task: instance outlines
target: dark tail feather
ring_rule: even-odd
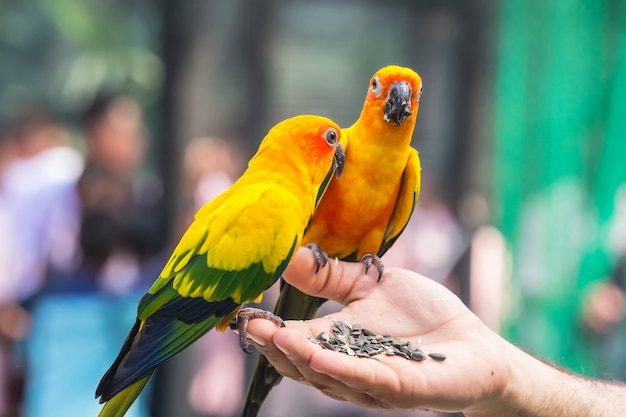
[[[256,417],[262,405],[272,388],[279,384],[282,379],[282,377],[263,355],[260,355],[258,360],[247,392],[241,417]],[[305,294],[282,280],[279,298],[274,310],[274,314],[286,320],[305,320],[312,319],[316,314],[318,309],[326,300],[321,298],[313,297]]]
[[[100,403],[103,403],[109,400],[116,394],[126,387],[117,385],[115,381],[115,376],[119,366],[124,358],[130,350],[133,342],[141,327],[141,322],[138,318],[126,339],[117,357],[111,366],[106,372],[102,378],[96,390],[95,394],[96,398],[100,397]]]
[[[260,403],[250,402],[246,402],[244,406],[244,408],[241,415],[243,417],[255,417],[257,416],[260,409],[261,404]]]
[[[263,355],[259,355],[257,363],[247,392],[241,417],[256,417],[262,405],[272,388],[279,384],[282,379],[282,377],[268,361]]]

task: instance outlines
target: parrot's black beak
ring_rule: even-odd
[[[399,126],[412,114],[411,107],[411,103],[412,89],[409,83],[402,81],[396,83],[389,91],[385,105],[384,112],[384,120]]]
[[[336,149],[334,155],[333,163],[333,167],[336,171],[336,178],[340,177],[343,171],[345,164],[345,153],[342,145],[339,143],[336,147]]]

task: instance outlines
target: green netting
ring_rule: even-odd
[[[592,282],[602,279],[611,272],[617,257],[615,239],[610,238],[610,230],[615,221],[615,195],[626,178],[626,3],[590,0],[562,0],[554,3],[541,0],[510,0],[500,3],[495,101],[493,185],[497,224],[505,236],[512,252],[514,291],[510,307],[511,312],[505,332],[514,341],[538,354],[581,372],[594,375],[597,371],[593,348],[599,343],[583,330],[578,320],[584,289]]]

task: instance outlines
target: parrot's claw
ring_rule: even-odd
[[[253,353],[249,350],[250,344],[247,337],[247,327],[248,323],[251,319],[260,318],[266,319],[271,321],[279,327],[285,327],[284,321],[278,316],[268,311],[250,307],[244,307],[239,309],[236,318],[230,323],[229,327],[238,333],[240,346],[245,353]]]
[[[306,245],[308,249],[312,250],[316,261],[316,266],[315,273],[319,272],[320,267],[325,267],[328,262],[328,257],[327,253],[322,250],[316,243],[311,243]]]
[[[372,265],[376,266],[379,275],[377,281],[381,281],[380,280],[384,271],[384,265],[381,259],[377,255],[373,254],[364,254],[359,261],[365,264],[365,273],[367,274],[368,270]]]

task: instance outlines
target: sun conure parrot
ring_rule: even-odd
[[[422,87],[421,77],[411,69],[397,66],[387,66],[376,72],[371,79],[360,117],[352,126],[342,129],[342,143],[345,149],[346,164],[342,177],[331,182],[305,232],[302,244],[313,249],[319,266],[327,261],[329,256],[343,260],[364,262],[367,270],[373,264],[377,267],[380,279],[383,271],[383,265],[379,258],[390,248],[407,225],[419,195],[420,185],[420,160],[417,152],[411,145]],[[304,320],[313,318],[319,308],[326,300],[306,295],[282,280],[281,289],[274,313],[286,320]],[[283,378],[261,354],[249,386],[241,417],[255,417],[269,392]]]
[[[344,164],[344,152],[340,142],[339,126],[328,119],[317,116],[299,116],[282,121],[270,130],[242,176],[226,191],[202,207],[176,247],[160,275],[139,303],[136,321],[113,364],[103,377],[96,391],[101,403],[105,402],[100,417],[123,416],[157,368],[213,328],[224,331],[236,316],[239,320],[240,341],[244,350],[249,346],[244,331],[248,319],[256,317],[274,318],[279,325],[280,319],[260,310],[239,307],[245,302],[260,301],[263,292],[279,278],[301,243],[305,227],[310,222],[315,208],[334,173],[340,174]]]

